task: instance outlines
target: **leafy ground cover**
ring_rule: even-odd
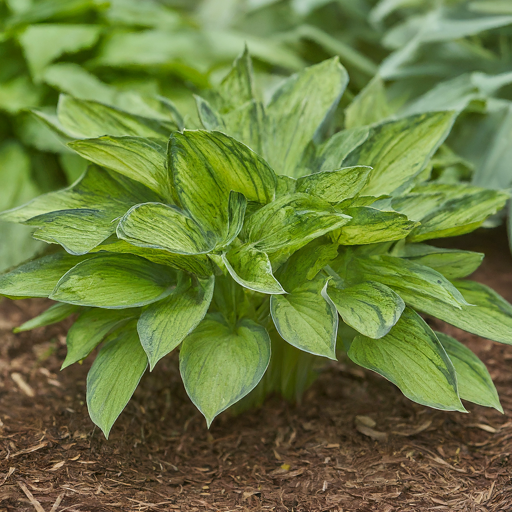
[[[89,364],[58,372],[65,355],[64,340],[67,324],[41,328],[31,333],[12,334],[10,329],[47,307],[44,300],[1,303],[0,384],[2,399],[0,406],[0,510],[8,512],[60,511],[162,511],[177,510],[204,511],[263,510],[313,512],[327,511],[398,511],[420,510],[502,512],[512,507],[512,490],[510,479],[512,424],[511,346],[497,344],[438,323],[431,326],[459,338],[485,361],[496,383],[506,414],[469,404],[470,415],[437,411],[408,402],[391,384],[372,373],[358,368],[347,361],[324,372],[305,396],[302,405],[293,407],[275,397],[258,410],[235,417],[220,417],[208,431],[200,414],[190,403],[173,364],[158,366],[153,374],[146,374],[127,411],[114,428],[108,442],[87,418],[83,385]],[[512,260],[508,254],[504,231],[493,230],[486,235],[466,237],[457,241],[462,249],[485,252],[489,254],[474,277],[512,300]]]

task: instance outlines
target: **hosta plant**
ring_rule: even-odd
[[[135,115],[91,101],[62,96],[57,117],[45,119],[60,136],[74,139],[67,146],[92,163],[83,176],[68,189],[43,195],[21,207],[3,213],[0,219],[33,226],[35,238],[52,245],[48,253],[0,276],[0,293],[8,297],[48,297],[57,303],[17,330],[25,330],[54,322],[73,314],[78,315],[67,336],[67,354],[63,369],[96,353],[87,381],[87,402],[91,418],[107,435],[145,373],[171,352],[179,349],[180,372],[188,395],[210,424],[217,415],[244,398],[254,404],[274,390],[295,399],[310,382],[318,363],[345,351],[353,362],[382,374],[416,402],[444,410],[465,411],[461,399],[502,410],[495,389],[485,368],[473,353],[451,337],[433,331],[420,314],[428,314],[473,333],[505,343],[512,343],[512,306],[486,286],[464,279],[480,265],[483,254],[435,247],[428,240],[471,232],[506,203],[508,194],[469,186],[430,183],[431,157],[450,132],[455,113],[446,111],[413,115],[331,134],[331,118],[349,78],[337,59],[327,60],[285,80],[266,105],[254,89],[250,57],[244,52],[213,95],[196,99],[204,130],[182,130],[160,119]]]

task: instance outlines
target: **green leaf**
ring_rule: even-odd
[[[370,131],[368,127],[359,127],[351,129],[344,130],[335,134],[317,148],[314,158],[314,162],[311,166],[312,169],[319,171],[328,171],[341,168],[343,163],[348,155],[354,151],[368,138]]]
[[[479,12],[493,14],[512,14],[512,5],[506,0],[481,0],[477,1],[472,1],[469,6],[469,9],[474,12]]]
[[[129,113],[114,107],[108,106],[98,102],[74,98],[61,94],[58,105],[58,120],[66,132],[73,138],[95,138],[107,135],[115,137],[134,136],[159,139],[166,142],[172,131],[177,130],[177,125],[171,121],[146,117]]]
[[[223,118],[219,112],[205,99],[199,96],[195,95],[196,104],[197,110],[201,123],[206,130],[211,131],[219,131],[226,132],[225,124]]]
[[[295,191],[297,180],[293,178],[286,176],[282,175],[278,175],[277,180],[276,197],[279,197],[295,193]]]
[[[78,209],[76,210],[63,210],[56,212],[52,212],[37,216],[24,223],[30,226],[35,226],[38,228],[33,234],[35,239],[49,243],[58,243],[68,252],[75,255],[80,255],[85,254],[102,242],[113,233],[111,227],[107,225],[103,214],[95,210]]]
[[[39,315],[24,323],[12,331],[15,333],[29,331],[36,328],[51,325],[60,322],[79,310],[78,306],[60,303],[56,303]]]
[[[108,104],[115,103],[118,92],[116,88],[106,84],[100,80],[93,74],[87,71],[78,64],[67,62],[60,62],[47,67],[44,71],[42,77],[44,82],[59,91],[79,99],[92,100]]]
[[[247,205],[247,201],[244,195],[240,193],[231,191],[229,196],[228,205],[228,228],[226,238],[220,242],[226,246],[232,243],[239,235],[243,227]]]
[[[350,207],[342,211],[352,218],[348,223],[339,230],[335,231],[331,234],[333,240],[342,245],[358,245],[400,240],[406,238],[411,231],[417,224],[416,222],[409,220],[407,216],[391,211],[382,211],[372,207],[361,206],[363,207]]]
[[[299,178],[296,185],[296,192],[311,194],[331,203],[338,203],[348,198],[351,198],[357,195],[367,182],[372,168],[365,166],[357,166],[333,171],[322,171]]]
[[[449,201],[422,220],[420,225],[410,234],[410,240],[416,242],[430,239],[448,237],[465,234],[477,229],[483,222],[487,218],[503,208],[510,196],[507,192],[488,190],[482,190],[481,192],[465,196],[461,198],[456,198]]]
[[[417,305],[424,299],[436,301],[440,308],[450,306],[462,312],[462,307],[468,304],[458,289],[439,273],[430,268],[411,261],[390,256],[383,255],[379,256],[360,257],[353,261],[358,280],[370,280],[379,282],[388,286],[401,296],[407,305],[418,309]]]
[[[85,254],[115,233],[117,219],[122,216],[134,205],[143,201],[158,201],[159,197],[141,184],[119,175],[114,174],[92,165],[80,180],[66,189],[42,195],[22,206],[0,214],[0,220],[29,224],[39,228],[35,233],[36,238],[52,243],[59,243],[71,254]]]
[[[168,199],[172,199],[173,193],[172,188],[166,167],[166,146],[161,141],[138,137],[117,137],[105,136],[95,139],[88,139],[71,142],[67,144],[82,157],[92,162],[117,172],[134,180],[142,183],[158,194]]]
[[[484,257],[483,253],[450,249],[439,248],[423,244],[416,243],[412,244],[406,244],[402,251],[396,255],[426,266],[434,269],[448,279],[456,279],[468,276],[474,272],[480,265]]]
[[[181,133],[174,133],[170,139],[169,154],[169,166],[172,172],[176,191],[183,206],[201,226],[210,231],[220,239],[225,239],[227,235],[229,194],[233,191],[243,194],[247,200],[262,204],[270,203],[275,198],[276,180],[274,172],[258,155],[241,143],[219,132],[185,131]]]
[[[458,111],[463,111],[473,100],[483,99],[472,73],[466,73],[451,79],[442,81],[438,83],[424,94],[410,102],[402,109],[401,113],[407,115],[433,111],[451,110]]]
[[[440,410],[466,412],[458,396],[456,373],[453,365],[435,334],[419,315],[407,307],[397,325],[385,336],[377,340],[358,335],[352,343],[348,352],[350,359],[359,365],[378,373],[400,388],[404,395],[413,401]]]
[[[136,319],[139,314],[139,309],[110,310],[95,308],[91,308],[82,313],[68,331],[66,342],[67,348],[67,355],[62,365],[61,370],[75,363],[84,359],[93,351],[96,346],[104,340],[106,336],[125,325],[129,320]]]
[[[219,130],[246,144],[258,154],[263,154],[263,130],[265,113],[263,105],[256,98],[252,62],[246,47],[244,51],[235,61],[230,71],[215,92],[214,101],[217,111],[203,100],[198,102],[198,108],[203,126],[209,130]]]
[[[41,77],[42,70],[49,64],[64,54],[74,53],[84,49],[89,48],[95,44],[100,34],[101,27],[94,25],[62,24],[39,24],[28,26],[19,38],[32,75],[36,80]]]
[[[263,105],[255,100],[252,100],[223,115],[223,121],[226,133],[247,145],[254,151],[263,155],[265,117],[265,113]]]
[[[117,230],[117,236],[133,245],[142,247],[167,250],[172,253],[187,255],[205,254],[213,250],[217,241],[211,232],[207,232],[192,218],[184,212],[176,207],[158,203],[146,203],[133,206],[120,221]]]
[[[0,110],[13,115],[19,113],[24,109],[32,108],[38,105],[41,101],[42,91],[38,87],[34,85],[29,76],[24,74],[0,83]]]
[[[223,113],[234,110],[255,99],[255,92],[253,71],[252,62],[247,47],[246,47],[243,52],[234,62],[230,71],[223,80],[217,90],[218,95],[217,100],[218,109]]]
[[[266,134],[266,154],[269,162],[278,173],[290,176],[295,176],[298,165],[307,146],[321,127],[328,116],[338,104],[348,82],[348,76],[337,57],[305,69],[299,73],[287,79],[283,84],[274,94],[267,108],[267,115],[265,120]]]
[[[272,295],[270,303],[271,314],[276,328],[282,338],[295,347],[306,352],[336,360],[336,343],[338,320],[336,309],[328,296],[324,293],[325,287],[325,279],[316,279],[294,289],[291,293],[284,295]]]
[[[337,258],[338,254],[338,246],[330,241],[320,238],[314,240],[299,250],[293,253],[279,270],[279,278],[286,290],[292,291],[296,288],[302,285],[307,281],[313,280],[322,269],[329,263]]]
[[[419,221],[435,210],[445,202],[446,196],[442,193],[412,193],[402,196],[393,198],[391,203],[393,209],[407,216],[410,220]]]
[[[375,339],[381,338],[389,333],[392,327],[396,324],[405,308],[405,303],[395,292],[388,287],[375,281],[367,281],[367,282],[341,289],[331,285],[327,290],[327,294],[331,299],[344,322],[357,331],[367,337]]]
[[[111,238],[91,251],[91,253],[103,252],[122,254],[131,254],[142,257],[157,264],[163,265],[178,269],[202,277],[207,277],[213,274],[213,268],[209,258],[205,255],[196,255],[192,256],[173,254],[167,251],[158,249],[145,248],[132,245],[125,241],[115,238]]]
[[[470,161],[475,163],[475,171],[472,177],[472,184],[494,189],[502,189],[510,187],[512,181],[509,170],[509,162],[512,156],[512,147],[509,142],[512,128],[512,102],[508,101],[498,108],[489,112],[474,123],[474,128],[463,132],[459,140],[460,152],[466,156]]]
[[[296,193],[279,198],[259,210],[247,219],[241,235],[256,249],[266,252],[271,252],[298,244],[305,245],[310,241],[328,232],[343,226],[350,220],[349,216],[339,213],[326,201],[307,194]]]
[[[19,143],[10,140],[0,144],[0,181],[3,185],[0,197],[0,211],[15,207],[29,200],[40,192],[31,175],[31,163],[29,155]],[[2,272],[33,256],[40,247],[40,243],[33,240],[32,235],[33,230],[27,227],[15,226],[0,222],[0,271]]]
[[[220,322],[218,318],[212,316],[205,319],[183,342],[180,352],[180,370],[187,394],[205,417],[209,426],[217,415],[248,394],[260,381],[268,366],[270,359],[270,339],[265,329],[251,320],[243,319],[233,328]]]
[[[187,335],[191,333],[204,318],[208,310],[213,294],[215,281],[213,276],[207,281],[192,282],[191,277],[185,277],[170,296],[165,299],[147,307],[143,312],[138,322],[137,328],[142,345],[148,357],[151,372],[158,361],[177,347]]]
[[[31,164],[29,154],[24,150],[22,144],[9,140],[0,144],[0,178],[3,184],[2,193],[0,196],[0,210],[5,210],[9,208],[13,208],[20,200],[20,196],[24,195],[24,191],[30,190],[33,195],[37,194],[37,189],[35,185],[31,183]]]
[[[343,166],[367,165],[374,167],[368,183],[363,190],[364,195],[388,194],[405,185],[422,171],[430,158],[448,135],[454,121],[454,112],[431,112],[386,122],[371,128],[368,138],[347,156],[343,162]]]
[[[413,307],[418,310],[436,317],[452,325],[482,337],[507,344],[512,344],[512,305],[491,289],[485,285],[471,281],[462,280],[453,282],[470,305],[464,306],[460,309],[440,303],[431,297],[421,296],[411,296],[407,302]]]
[[[503,414],[503,409],[500,403],[498,394],[487,369],[482,361],[468,348],[453,338],[441,332],[436,332],[436,334],[453,364],[457,375],[458,389],[460,398],[487,407],[493,407]]]
[[[269,294],[279,294],[286,293],[281,285],[273,275],[272,270],[272,266],[266,253],[258,250],[246,245],[237,248],[233,248],[226,253],[222,255],[222,260],[233,279],[243,287],[262,293]]]
[[[87,406],[92,421],[99,426],[107,439],[114,423],[129,401],[138,385],[147,367],[147,357],[141,345],[134,325],[127,325],[125,329],[117,332],[103,347],[96,358],[87,376]]]
[[[84,261],[84,258],[77,257],[61,252],[39,258],[21,265],[15,269],[0,276],[0,294],[9,297],[39,297],[46,298],[51,294],[59,280],[65,274],[78,263]]]
[[[175,270],[153,263],[134,255],[99,254],[75,266],[62,277],[50,296],[54,300],[73,304],[111,309],[121,309],[146,305],[165,298],[176,284]]]
[[[182,22],[181,15],[177,12],[172,10],[164,5],[154,1],[142,2],[135,0],[119,0],[111,3],[105,13],[107,18],[111,24],[117,27],[121,26],[152,27],[158,28],[166,30],[178,29]]]
[[[379,75],[376,75],[361,92],[356,97],[349,106],[345,109],[345,126],[347,129],[374,124],[387,118],[392,114],[391,109],[387,101],[384,83]]]

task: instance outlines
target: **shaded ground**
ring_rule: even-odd
[[[127,511],[347,511],[512,511],[512,349],[445,326],[444,330],[464,341],[485,361],[497,385],[506,414],[467,404],[471,414],[443,413],[412,404],[384,379],[345,362],[332,365],[308,392],[301,406],[290,406],[275,397],[261,409],[235,418],[225,415],[217,419],[208,433],[203,419],[187,399],[172,360],[164,360],[152,374],[148,374],[114,428],[108,442],[89,420],[84,402],[87,364],[58,372],[65,353],[65,325],[44,328],[14,336],[9,330],[45,307],[44,301],[4,301],[0,305],[0,512]],[[474,278],[490,285],[512,301],[512,263],[503,231],[496,231],[458,241],[459,246],[489,252],[482,268]]]

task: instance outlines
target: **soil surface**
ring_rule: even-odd
[[[146,375],[129,405],[116,423],[108,442],[88,418],[85,402],[85,379],[90,360],[59,372],[65,353],[65,323],[14,336],[10,329],[47,307],[46,301],[8,301],[0,303],[0,512],[129,511],[384,511],[511,511],[512,503],[512,346],[500,345],[435,322],[435,326],[463,341],[485,361],[497,386],[506,415],[467,403],[470,414],[438,412],[410,402],[389,382],[346,361],[331,364],[306,395],[301,405],[292,406],[277,398],[270,398],[261,409],[235,417],[221,414],[208,432],[204,420],[187,398],[172,357],[161,362],[153,373]],[[512,263],[504,231],[495,230],[457,239],[457,247],[485,251],[488,255],[474,278],[491,286],[512,302]]]

